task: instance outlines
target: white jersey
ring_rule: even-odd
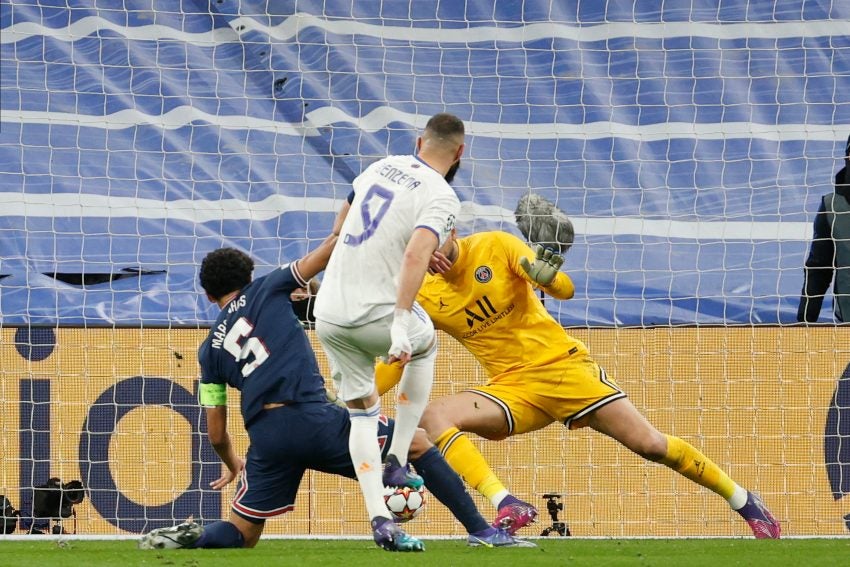
[[[314,308],[315,318],[341,326],[357,326],[380,319],[392,313],[396,302],[398,281],[405,249],[415,229],[423,227],[434,232],[441,246],[452,229],[460,209],[460,203],[454,191],[440,174],[415,156],[388,156],[371,165],[353,181],[354,197],[336,245],[324,274]]]

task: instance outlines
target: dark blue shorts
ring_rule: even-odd
[[[326,403],[302,403],[263,411],[248,427],[250,443],[246,458],[246,466],[240,478],[232,505],[234,512],[247,520],[255,523],[291,511],[294,507],[296,495],[305,471],[309,469],[356,479],[349,452],[350,419],[348,411],[335,405]],[[384,457],[388,449],[394,423],[381,415],[378,434]]]

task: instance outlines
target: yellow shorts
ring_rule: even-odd
[[[517,435],[537,430],[559,420],[571,430],[586,426],[586,418],[593,411],[615,400],[627,397],[617,385],[589,355],[579,355],[539,369],[510,372],[494,377],[486,385],[467,390],[486,397],[501,406],[505,413],[508,425],[508,435]]]

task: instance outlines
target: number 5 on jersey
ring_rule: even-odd
[[[260,365],[269,357],[269,353],[265,346],[259,338],[249,336],[253,330],[253,325],[244,317],[240,317],[226,335],[223,342],[223,347],[238,361],[246,360],[252,353],[254,356],[254,360],[244,365],[241,371],[243,377],[247,377]],[[248,338],[240,347],[239,341],[243,338]]]

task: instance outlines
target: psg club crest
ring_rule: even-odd
[[[479,266],[475,271],[475,279],[480,283],[485,283],[489,282],[492,278],[493,273],[491,269],[487,266]]]

